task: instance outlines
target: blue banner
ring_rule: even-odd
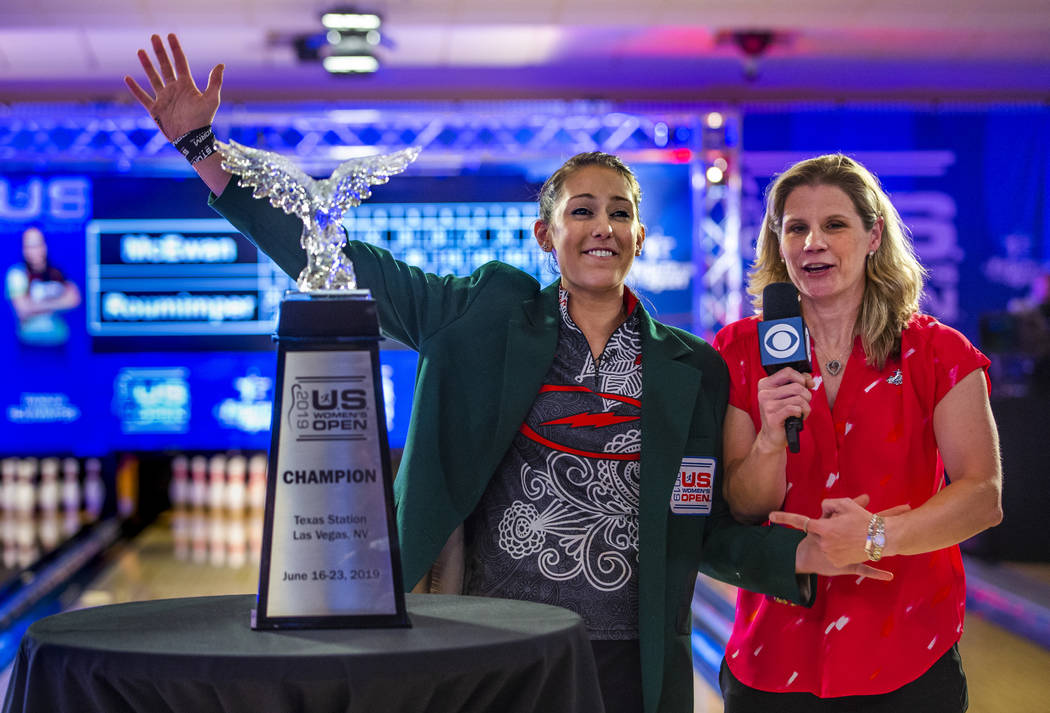
[[[745,113],[742,163],[744,174],[743,214],[745,261],[750,262],[762,212],[762,194],[771,177],[798,160],[823,153],[844,152],[861,161],[879,176],[910,230],[921,260],[931,273],[922,308],[979,342],[981,316],[1002,311],[1028,298],[1038,277],[1050,269],[1050,110],[1043,107],[1008,107],[992,109],[943,109],[816,107],[786,110],[755,110]]]

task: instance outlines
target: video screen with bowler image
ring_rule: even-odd
[[[195,177],[76,172],[0,174],[0,258],[5,275],[6,308],[0,310],[0,345],[9,378],[0,383],[0,453],[15,455],[99,456],[118,451],[267,450],[276,368],[273,333],[278,303],[295,282],[207,205],[207,195]],[[532,237],[537,195],[545,167],[503,166],[480,172],[438,176],[410,174],[376,189],[372,198],[346,213],[344,224],[350,237],[389,249],[395,256],[435,273],[465,275],[491,259],[515,264],[546,285],[556,276]],[[658,310],[663,321],[689,328],[695,278],[691,250],[689,183],[687,166],[645,163],[638,167],[646,189],[643,219],[648,225],[647,252],[634,271],[639,291]],[[415,353],[388,339],[382,343],[381,361],[390,448],[404,446],[417,359]]]

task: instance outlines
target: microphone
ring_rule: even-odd
[[[811,360],[809,335],[801,316],[797,288],[790,282],[769,283],[763,290],[763,318],[758,325],[759,346],[761,362],[767,374],[772,374],[788,366],[799,372],[811,372]],[[790,453],[799,453],[799,432],[804,428],[801,417],[793,416],[785,420],[785,432]]]

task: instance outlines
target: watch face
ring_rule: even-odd
[[[880,533],[873,534],[872,540],[875,546],[880,548],[884,547],[885,543],[885,538],[884,534]]]

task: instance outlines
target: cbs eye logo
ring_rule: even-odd
[[[796,328],[788,324],[781,324],[774,326],[767,331],[764,337],[764,346],[768,354],[775,358],[787,358],[796,352],[801,338]]]

